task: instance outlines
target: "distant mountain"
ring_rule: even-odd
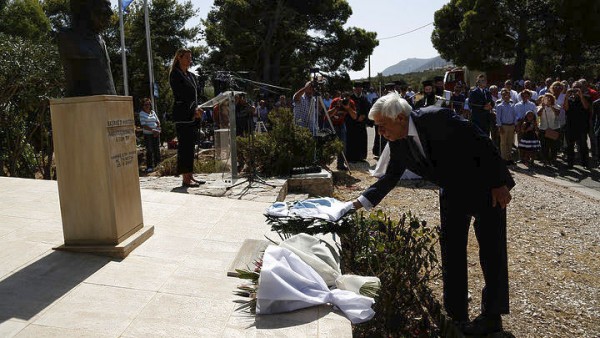
[[[420,72],[426,70],[443,67],[447,66],[452,64],[452,63],[443,59],[439,56],[437,56],[432,58],[426,59],[411,58],[401,61],[395,65],[389,67],[383,70],[382,73],[385,77],[386,76],[397,74],[404,74],[414,72]]]

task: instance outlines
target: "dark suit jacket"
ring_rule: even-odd
[[[174,96],[173,113],[173,122],[190,122],[194,121],[194,115],[197,105],[199,104],[198,99],[200,98],[201,90],[199,87],[197,77],[192,73],[188,71],[189,77],[186,77],[183,72],[175,68],[170,72],[169,81]]]
[[[494,101],[490,93],[487,89],[481,90],[479,88],[475,88],[469,92],[469,107],[472,112],[479,113],[483,113],[483,112],[487,113],[490,112],[483,109],[486,103],[490,103],[493,108],[494,106]]]
[[[426,156],[426,169],[416,163],[409,150],[406,139],[401,139],[390,143],[391,158],[386,173],[380,179],[362,194],[374,205],[378,204],[389,191],[394,188],[403,173],[407,168],[442,188],[472,197],[481,194],[489,194],[491,189],[505,185],[511,189],[515,184],[510,173],[491,140],[470,122],[459,116],[449,109],[431,106],[413,112],[411,116],[416,128]]]
[[[600,136],[600,99],[599,99],[593,102],[593,116],[592,121],[594,128],[594,132],[597,137]]]

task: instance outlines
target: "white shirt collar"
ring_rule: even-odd
[[[412,118],[413,117],[409,115],[409,121],[408,132],[408,136],[417,137],[418,139],[418,133],[416,127]]]
[[[411,115],[409,115],[409,121],[408,132],[407,137],[412,137],[416,144],[421,154],[425,157],[426,157],[423,147],[423,146],[420,141],[416,127],[414,123]]]

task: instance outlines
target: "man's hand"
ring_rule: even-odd
[[[358,210],[363,207],[361,203],[357,200],[356,199],[353,203],[354,209]]]
[[[506,207],[510,202],[512,198],[509,190],[507,186],[506,185],[496,188],[492,188],[492,207],[496,207],[497,203],[501,208],[505,209]]]
[[[485,104],[483,109],[486,110],[490,110],[492,109],[491,102],[490,104],[489,102]]]
[[[195,112],[194,114],[194,118],[197,119],[201,118],[202,114],[204,113],[203,109],[202,109],[198,107]]]

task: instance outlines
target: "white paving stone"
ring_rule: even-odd
[[[233,293],[242,280],[226,276],[227,270],[245,239],[279,238],[265,222],[263,212],[275,199],[276,189],[259,196],[259,189],[252,189],[241,200],[196,195],[194,190],[183,193],[141,189],[144,223],[155,227],[155,234],[122,261],[100,256],[55,251],[51,249],[63,243],[62,226],[56,181],[6,178],[0,177],[0,194],[4,199],[0,207],[0,337],[311,337],[351,337],[349,320],[326,307],[312,308],[281,315],[255,317],[235,310],[241,298]],[[173,178],[173,187],[165,187],[176,192],[178,178]]]

